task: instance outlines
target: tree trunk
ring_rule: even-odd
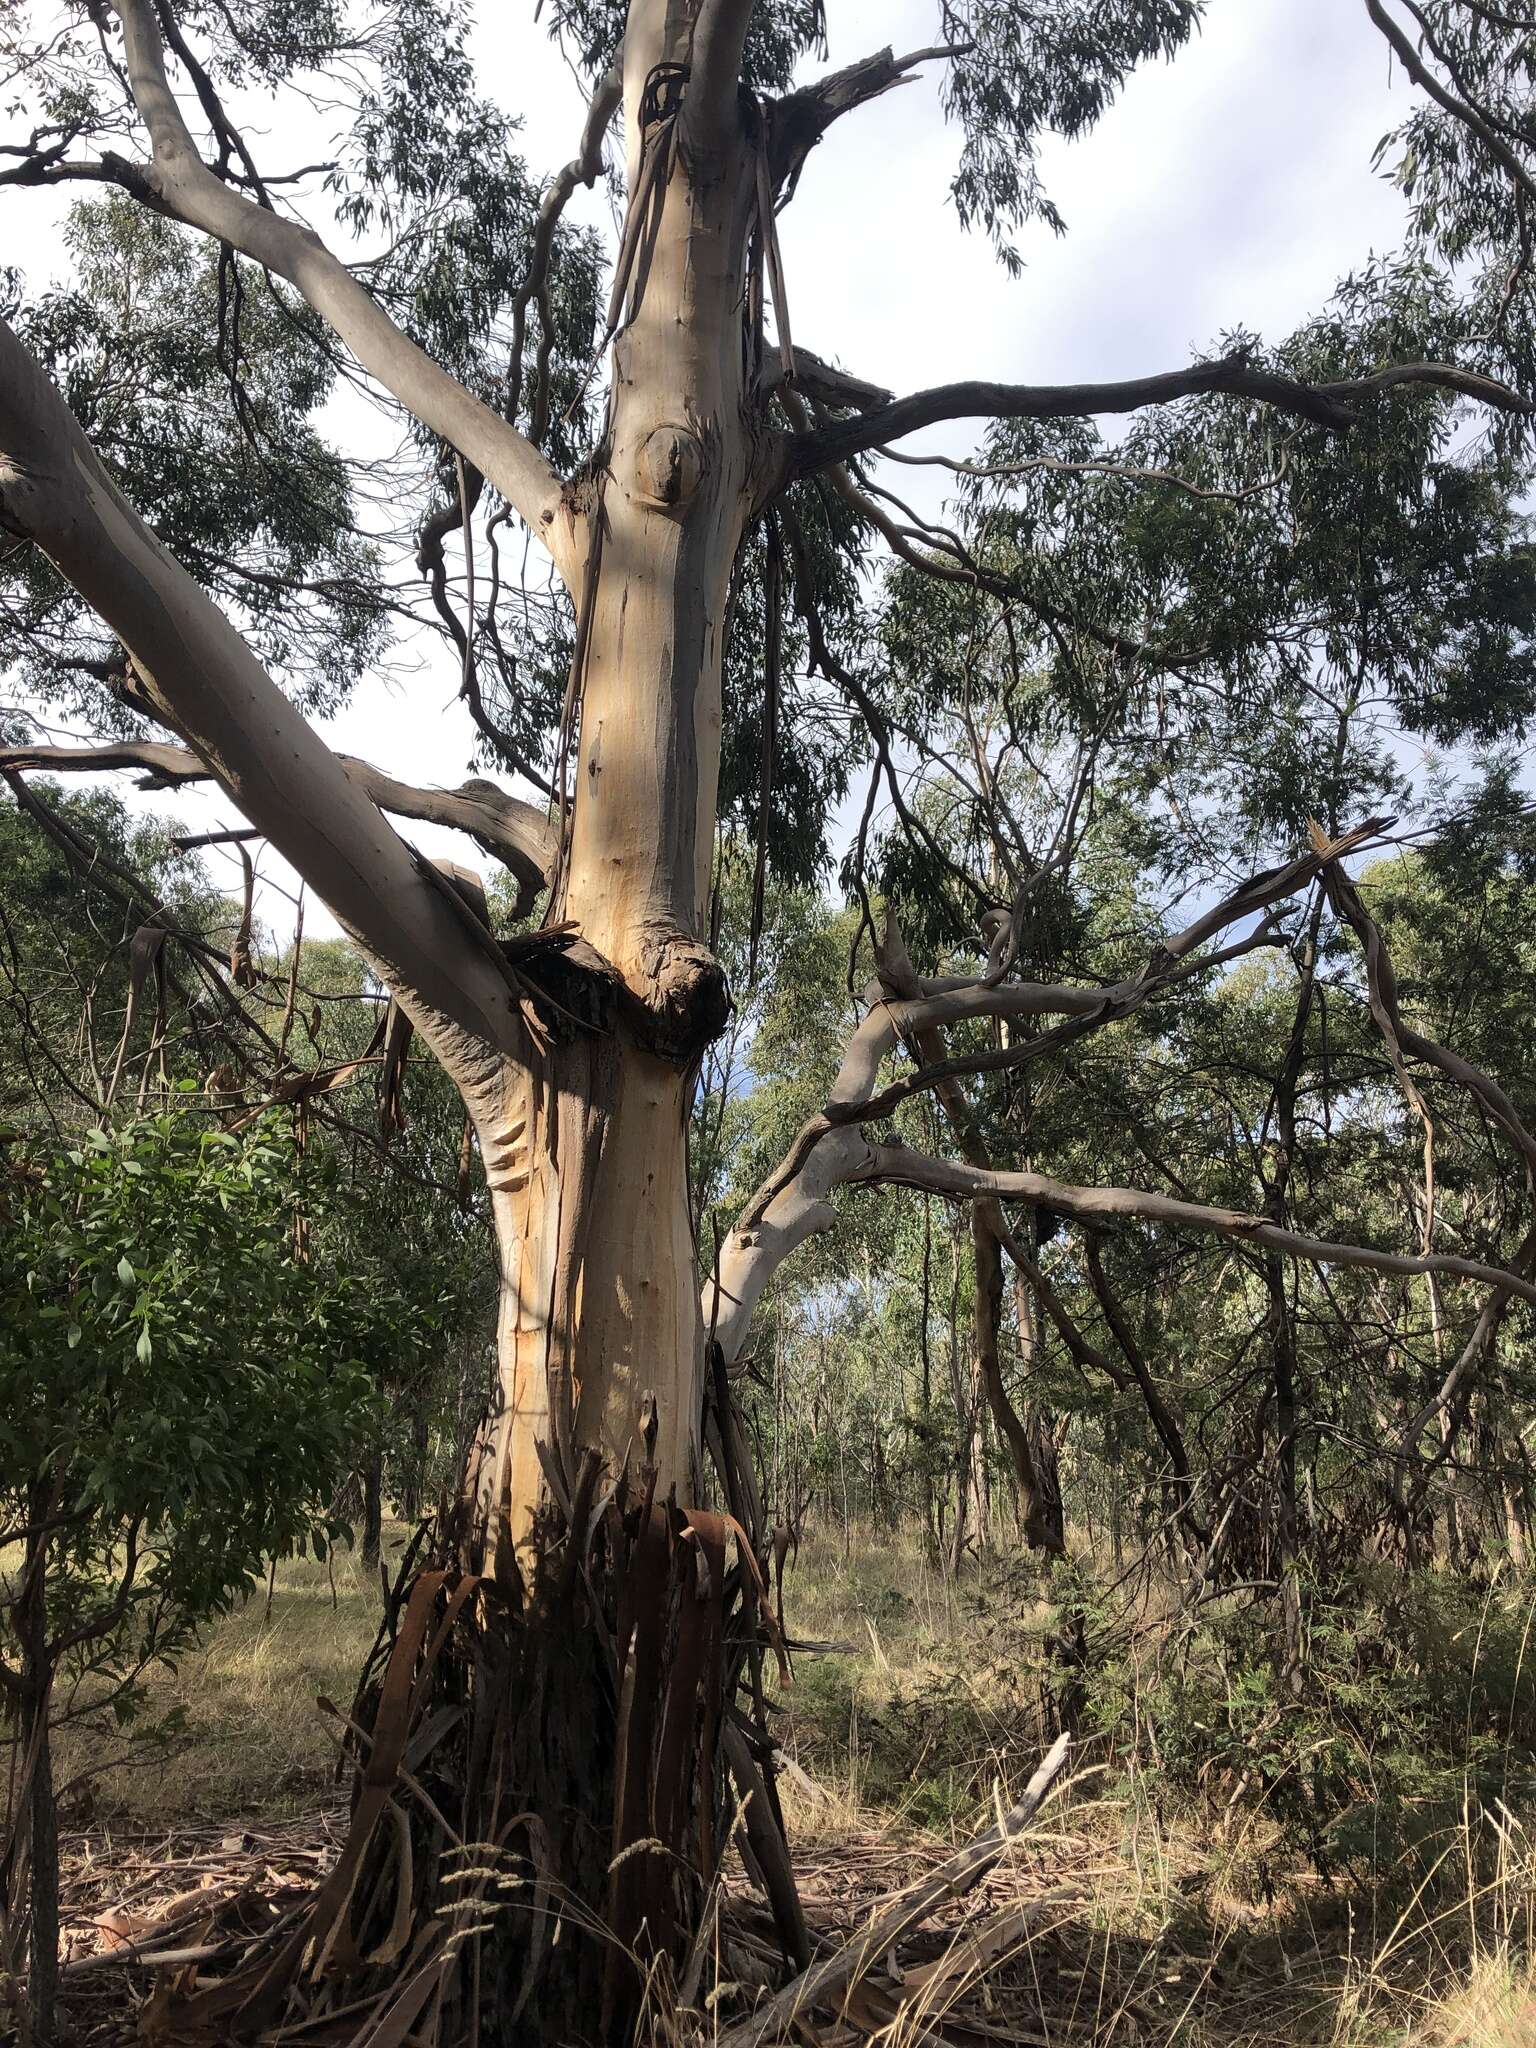
[[[30,1807],[30,1923],[28,2001],[32,2048],[53,2048],[59,1980],[60,1922],[58,1836],[50,1737],[51,1673],[44,1668],[29,1687],[21,1728],[22,1742],[30,1763],[29,1803]]]
[[[55,2038],[60,1922],[57,1820],[51,1757],[50,1720],[54,1671],[47,1630],[46,1534],[38,1526],[47,1520],[51,1492],[38,1486],[28,1509],[37,1532],[28,1537],[14,1619],[20,1643],[20,1694],[17,1727],[19,1768],[14,1771],[11,1788],[10,1832],[0,1870],[0,1903],[4,1910],[4,1964],[10,1971],[25,1972],[24,2035],[28,2048],[51,2048]]]
[[[371,1999],[370,2039],[617,2041],[634,2037],[642,1994],[667,1999],[686,1977],[699,1898],[720,1851],[722,1704],[764,1629],[751,1550],[762,1539],[721,1373],[711,1409],[685,1162],[686,1117],[700,1057],[729,1014],[723,974],[704,943],[715,830],[727,600],[740,541],[779,474],[762,319],[772,202],[760,108],[738,85],[751,0],[630,0],[621,62],[630,205],[614,289],[612,397],[595,460],[564,488],[538,451],[427,363],[319,243],[232,193],[200,164],[169,89],[150,8],[121,9],[133,88],[146,104],[164,205],[285,274],[434,432],[485,453],[484,472],[550,547],[576,611],[546,946],[512,957],[466,924],[462,902],[386,826],[370,798],[307,728],[230,626],[122,501],[35,365],[2,379],[6,501],[130,649],[149,702],[214,768],[226,791],[322,893],[461,1091],[475,1127],[493,1204],[501,1279],[495,1392],[432,1558],[403,1572],[384,1662],[360,1693],[357,1807],[343,1857],[298,1934],[190,2004],[224,2037],[259,2031],[303,2003],[320,2027]],[[735,1522],[698,1513],[706,1436]]]
[[[1021,1417],[1010,1398],[1003,1380],[999,1344],[1003,1297],[1002,1253],[985,1204],[976,1204],[971,1214],[977,1290],[976,1333],[978,1370],[992,1416],[1010,1450],[1021,1523],[1026,1543],[1055,1557],[1065,1553],[1064,1529],[1053,1443],[1036,1416]],[[1021,1341],[1029,1347],[1031,1365],[1034,1361],[1035,1331],[1026,1285],[1020,1280],[1015,1292],[1019,1304]]]
[[[429,1493],[427,1482],[430,1446],[425,1386],[418,1377],[410,1420],[408,1465],[401,1498],[401,1515],[406,1524],[414,1527],[423,1512],[423,1504]]]
[[[370,1452],[362,1471],[362,1504],[361,1559],[366,1568],[376,1573],[381,1560],[383,1506],[382,1449],[376,1445]]]
[[[743,330],[748,248],[759,196],[755,146],[732,79],[718,107],[701,106],[694,15],[745,27],[745,5],[653,0],[631,7],[623,63],[634,260],[621,256],[612,399],[600,466],[573,494],[591,533],[579,586],[567,739],[574,741],[574,792],[563,814],[550,918],[580,935],[518,968],[519,1023],[498,1062],[438,1031],[433,1046],[466,1096],[491,1194],[500,1266],[496,1385],[432,1568],[403,1583],[395,1652],[354,1717],[375,1730],[353,1830],[353,1888],[342,1906],[317,1909],[319,2012],[369,1992],[368,1938],[389,1955],[392,1838],[369,1804],[386,1730],[406,1716],[415,1742],[427,1740],[429,1710],[463,1716],[418,1779],[459,1835],[485,1847],[472,1876],[412,1808],[414,1902],[388,2009],[405,2038],[422,1972],[432,1973],[436,2038],[602,2044],[634,2038],[643,1999],[668,2001],[686,1972],[702,1888],[720,1853],[723,1703],[762,1623],[750,1558],[728,1575],[726,1549],[762,1536],[701,1512],[707,1349],[688,1196],[686,1130],[698,1062],[729,1013],[723,974],[703,943],[714,832],[725,620],[732,569],[753,504],[755,335]],[[756,1489],[726,1452],[722,1486],[739,1523]],[[741,1440],[717,1406],[711,1442]]]

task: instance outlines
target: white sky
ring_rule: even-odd
[[[1390,77],[1386,47],[1357,0],[1211,0],[1205,31],[1171,64],[1146,67],[1085,142],[1048,144],[1042,159],[1047,187],[1069,223],[1063,240],[1035,227],[1020,239],[1027,270],[1010,280],[982,236],[963,236],[947,199],[959,138],[943,126],[933,83],[910,85],[843,119],[815,152],[780,229],[795,340],[896,392],[967,377],[1039,382],[1138,375],[1179,365],[1235,325],[1279,337],[1322,306],[1340,275],[1401,240],[1402,201],[1370,166],[1374,146],[1411,106],[1408,86]],[[365,680],[327,737],[412,782],[451,785],[464,778],[473,744],[450,651],[434,647],[403,683]],[[534,173],[548,176],[572,155],[584,112],[579,88],[523,0],[480,0],[476,48],[483,90],[524,117],[524,152]],[[934,40],[934,0],[828,0],[833,69],[888,44],[902,51]],[[60,195],[10,190],[0,196],[0,254],[40,283],[57,274]],[[175,801],[189,831],[236,821],[226,801],[196,794]],[[402,829],[426,852],[471,860],[477,849],[457,836],[410,824]],[[934,429],[911,445],[969,453],[969,429]],[[263,144],[250,124],[258,161],[281,168],[291,159],[279,133]],[[290,922],[280,897],[266,896],[262,911],[275,926]],[[580,193],[589,219],[607,222],[606,200]],[[336,929],[314,904],[305,917],[312,934]],[[284,873],[269,851],[263,872]],[[171,798],[143,800],[164,812]]]

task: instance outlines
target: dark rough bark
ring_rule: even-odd
[[[362,1561],[370,1570],[377,1570],[381,1558],[383,1505],[382,1488],[382,1449],[375,1448],[366,1461],[362,1473],[363,1508],[360,1547]]]
[[[971,1214],[977,1290],[977,1358],[983,1386],[992,1416],[1011,1453],[1025,1543],[1052,1556],[1063,1555],[1066,1547],[1060,1494],[1054,1468],[1054,1448],[1036,1423],[1033,1427],[1020,1415],[1009,1396],[1003,1377],[998,1342],[1003,1300],[1002,1252],[984,1204],[978,1204]]]
[[[22,1725],[23,1741],[33,1761],[29,1792],[31,1864],[30,1876],[29,2001],[33,2048],[52,2048],[55,2038],[56,2006],[59,1982],[59,1945],[60,1927],[58,1835],[49,1726],[50,1690],[44,1682],[33,1692]]]
[[[6,1969],[26,1975],[24,1999],[17,2016],[27,2048],[54,2048],[60,1935],[58,1836],[50,1735],[54,1667],[47,1632],[46,1536],[29,1538],[14,1617],[21,1652],[16,1722],[18,1762],[13,1766],[9,1837],[0,1861],[0,1907],[5,1917],[3,1951]],[[39,1492],[31,1511],[42,1522],[47,1511]]]

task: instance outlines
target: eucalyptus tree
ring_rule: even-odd
[[[920,871],[936,847],[902,788],[907,708],[871,649],[865,567],[879,556],[1008,602],[1054,689],[1084,696],[1101,735],[1176,696],[1190,723],[1223,650],[1208,588],[1117,577],[1113,527],[1095,523],[1100,590],[1071,532],[1025,519],[1007,572],[909,514],[875,473],[880,452],[941,421],[1022,422],[1063,489],[1109,460],[1051,443],[1052,423],[1214,400],[1240,453],[1275,431],[1363,473],[1463,414],[1515,451],[1532,409],[1524,241],[1527,30],[1471,1],[1412,9],[1478,50],[1474,97],[1441,89],[1426,118],[1448,145],[1430,178],[1416,138],[1404,178],[1421,196],[1414,261],[1320,323],[1303,351],[1238,336],[1209,358],[1099,385],[1005,385],[961,380],[898,398],[793,344],[776,216],[817,182],[816,143],[871,100],[931,70],[957,134],[956,213],[1015,266],[1021,227],[1062,225],[1039,173],[1041,139],[1088,129],[1138,63],[1175,54],[1197,29],[1201,0],[936,1],[932,44],[827,70],[822,0],[555,0],[548,17],[593,94],[572,162],[538,184],[472,72],[459,8],[404,0],[374,21],[334,0],[89,0],[13,11],[12,80],[34,107],[4,145],[0,184],[102,192],[77,234],[160,237],[205,325],[144,354],[99,345],[140,318],[111,263],[76,309],[20,304],[0,335],[0,497],[18,664],[99,724],[98,745],[12,749],[9,768],[141,766],[163,784],[210,777],[328,904],[465,1099],[494,1211],[502,1279],[496,1386],[436,1562],[408,1588],[349,1844],[303,1938],[203,2000],[206,2021],[263,2027],[303,1985],[318,2024],[365,2009],[374,2035],[621,2037],[646,1987],[695,1995],[698,1907],[727,1815],[716,1760],[729,1756],[787,1953],[808,1955],[776,1837],[763,1742],[721,1711],[727,1675],[757,1669],[756,1498],[727,1383],[770,1273],[832,1216],[835,1186],[904,1183],[975,1207],[994,1274],[1009,1199],[1099,1221],[1139,1219],[1348,1266],[1461,1275],[1499,1301],[1536,1299],[1528,1272],[1437,1249],[1323,1243],[1251,1211],[995,1168],[960,1083],[1057,1052],[1269,936],[1276,909],[1370,835],[1331,814],[1320,844],[1250,878],[1110,984],[1024,980],[1022,933],[1039,889],[995,806],[981,896],[951,875],[988,946],[960,975],[925,982],[888,929],[872,997],[832,1088],[731,1231],[700,1302],[685,1138],[696,1071],[730,1009],[709,911],[716,830],[747,823],[786,880],[812,876],[851,750],[872,757]],[[415,534],[424,594],[452,645],[487,763],[530,776],[537,802],[488,779],[432,792],[327,748],[304,707],[375,649],[398,598],[350,495],[367,486],[306,435],[308,413],[337,379],[385,394],[433,483]],[[510,866],[538,926],[499,940],[473,887],[418,857],[388,815],[456,824]],[[341,109],[314,204],[247,139],[272,103]],[[605,305],[594,241],[565,225],[570,195],[602,177],[611,130],[622,224]],[[411,1820],[421,1856],[381,1825],[407,1744],[432,1748],[433,1802]],[[956,1129],[958,1160],[881,1138],[892,1112],[932,1089]],[[515,523],[549,566],[553,592],[506,598],[505,541]],[[551,1900],[609,1940],[602,1968],[543,1936]],[[239,491],[174,461],[180,424],[229,451]],[[1445,621],[1464,521],[1446,540],[1434,605],[1394,623],[1426,635]],[[1485,646],[1514,647],[1530,590],[1508,545],[1506,603]],[[487,569],[451,604],[443,548],[455,529]],[[1091,743],[1072,772],[1052,876],[1091,788]],[[944,1033],[985,1019],[1006,1042],[950,1054]],[[506,1902],[500,1856],[519,1855],[534,1910]],[[1400,523],[1430,546],[1435,508],[1414,520],[1411,476],[1397,495]],[[704,1512],[706,1447],[732,1519]],[[902,1042],[917,1064],[882,1079]],[[1303,532],[1333,515],[1302,501]]]

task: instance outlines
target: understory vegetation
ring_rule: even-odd
[[[958,1954],[952,1981],[929,2017],[969,2004],[985,1982],[1004,2038],[1050,2044],[1153,2043],[1210,2048],[1529,2048],[1536,2042],[1536,1851],[1528,1780],[1457,1768],[1469,1723],[1530,1695],[1518,1675],[1536,1603],[1536,1584],[1499,1584],[1473,1612],[1432,1572],[1409,1592],[1427,1629],[1410,1712],[1343,1682],[1339,1713],[1267,1735],[1271,1753],[1320,1741],[1331,1751],[1332,1797],[1353,1780],[1356,1825],[1315,1858],[1311,1823],[1274,1782],[1256,1799],[1241,1795],[1265,1749],[1251,1692],[1217,1632],[1192,1647],[1169,1627],[1168,1589],[1144,1588],[1134,1601],[1138,1646],[1090,1687],[1077,1773],[1034,1830],[992,1907],[1020,1914],[1020,1927],[986,1964],[961,1956],[967,1923],[945,1928],[941,1955]],[[785,1577],[786,1617],[804,1649],[773,1710],[791,1838],[806,1894],[846,1914],[976,1828],[1024,1782],[1060,1709],[1048,1646],[1062,1624],[1058,1593],[1005,1548],[956,1580],[916,1532],[856,1524],[807,1541]],[[324,1850],[341,1801],[334,1703],[344,1702],[380,1621],[379,1578],[346,1546],[324,1561],[292,1559],[150,1687],[146,1708],[168,1734],[151,1752],[130,1742],[65,1814],[66,1953],[95,1953],[101,1913],[135,1897],[146,1925],[183,1884],[213,1886],[253,1828],[269,1849]],[[87,2028],[116,2003],[100,1976],[81,1976],[69,1997]],[[411,1532],[387,1522],[383,1554],[396,1567]],[[1096,1571],[1084,1550],[1079,1592]]]

